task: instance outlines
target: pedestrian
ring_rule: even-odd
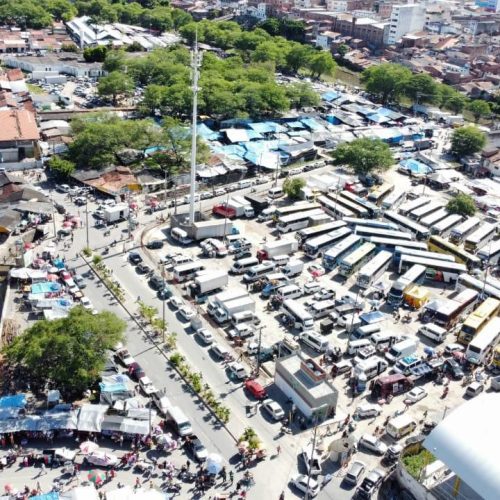
[[[138,478],[137,476],[136,479],[134,489],[137,489],[141,487],[140,480],[139,476]]]
[[[122,433],[119,437],[120,448],[121,447],[123,447],[124,437]]]
[[[227,479],[227,474],[225,465],[221,470],[220,474],[222,478],[223,482],[224,483],[225,483]]]
[[[230,484],[232,485],[234,481],[234,474],[232,470],[230,472],[229,470],[229,474]]]
[[[186,463],[186,467],[188,471],[190,470],[190,466],[191,464],[190,460],[187,460]]]
[[[41,465],[41,469],[39,475],[40,476],[47,474],[46,467],[45,463],[42,463]]]
[[[276,454],[279,455],[280,455],[281,451],[281,448],[279,444],[276,449]]]
[[[285,500],[285,493],[286,492],[282,491],[279,497],[279,500]]]
[[[428,414],[428,410],[425,410],[423,414],[424,420],[426,418]]]

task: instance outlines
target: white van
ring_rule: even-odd
[[[248,179],[249,180],[242,180],[237,183],[238,189],[244,189],[250,187],[254,184],[252,180]]]
[[[251,323],[255,324],[261,321],[259,319],[257,316],[254,312],[250,311],[240,311],[235,313],[234,313],[231,318],[231,322],[233,326],[235,326],[242,323]]]
[[[243,279],[244,283],[252,283],[256,281],[262,277],[268,274],[276,268],[275,264],[270,261],[264,261],[262,264],[256,265],[252,267],[244,274]]]
[[[340,316],[337,320],[337,324],[342,327],[344,327],[347,332],[351,332],[361,326],[362,322],[357,313],[347,314],[348,315]]]
[[[386,433],[393,438],[397,440],[413,432],[417,425],[413,418],[407,414],[403,414],[389,420],[386,426]]]
[[[193,432],[192,424],[179,407],[173,407],[168,410],[168,414],[166,419],[168,424],[172,426],[178,435],[182,437],[191,435]]]
[[[276,187],[278,186],[274,187],[273,187],[268,190],[268,197],[272,199],[274,199],[282,197],[284,194],[284,193],[281,187]]]
[[[151,397],[156,407],[158,408],[159,412],[162,416],[166,416],[168,412],[172,407],[173,406],[169,399],[165,396],[160,391],[156,391],[151,394]]]
[[[360,349],[370,346],[371,346],[371,343],[369,339],[360,339],[358,340],[348,341],[347,349],[347,353],[350,355],[356,355]]]
[[[188,237],[188,233],[184,230],[180,228],[176,227],[171,229],[170,234],[172,238],[176,241],[177,241],[183,245],[188,245],[194,241]]]
[[[275,263],[277,267],[278,266],[284,266],[289,263],[290,257],[290,256],[286,254],[282,254],[284,255],[278,255],[271,258],[271,261]]]
[[[358,327],[354,332],[350,334],[349,339],[352,340],[357,340],[370,337],[373,334],[380,332],[381,329],[380,324],[373,324],[371,325],[366,325]]]
[[[285,286],[284,286],[280,288],[277,292],[277,297],[281,299],[281,300],[292,299],[297,298],[302,296],[303,292],[301,288],[297,285],[293,284]]]
[[[437,343],[443,342],[446,338],[447,334],[447,330],[443,328],[432,323],[428,323],[419,328],[418,333],[432,340]]]
[[[373,379],[375,377],[386,370],[388,367],[387,361],[377,356],[374,356],[357,364],[354,368],[354,373],[358,375],[362,373],[366,376],[367,380]]]
[[[299,334],[299,339],[305,344],[314,350],[318,352],[326,352],[329,346],[329,342],[313,331],[307,331]]]
[[[412,339],[406,339],[402,341],[393,345],[388,352],[385,353],[385,357],[389,362],[394,363],[400,359],[409,356],[413,355],[416,351],[417,347],[417,342]]]
[[[257,265],[260,263],[256,257],[248,257],[235,261],[230,269],[230,272],[236,274],[242,274],[252,267]]]
[[[394,332],[378,332],[370,335],[370,340],[378,352],[379,351],[383,351],[390,348],[393,345],[401,341],[402,337],[398,333]]]

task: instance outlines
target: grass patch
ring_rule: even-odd
[[[426,449],[422,449],[418,454],[404,456],[402,459],[403,464],[411,476],[418,480],[420,477],[422,469],[437,459]]]
[[[33,84],[29,84],[28,82],[27,87],[30,93],[37,95],[41,95],[46,93],[45,90],[38,86]]]

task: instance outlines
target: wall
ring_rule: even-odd
[[[409,474],[401,463],[396,467],[395,476],[398,482],[401,487],[406,489],[411,492],[415,500],[436,500],[436,497],[422,486],[422,485]]]

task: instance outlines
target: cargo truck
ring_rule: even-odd
[[[268,208],[269,206],[269,201],[265,198],[261,197],[257,195],[244,195],[244,197],[251,205],[256,215],[259,215],[263,210]]]
[[[236,229],[231,221],[223,220],[213,220],[194,222],[194,229],[193,236],[195,240],[202,240],[208,238],[212,238],[223,237],[228,234],[235,234]]]
[[[222,303],[214,312],[214,318],[217,323],[222,324],[230,320],[232,316],[236,313],[240,312],[245,311],[255,312],[255,301],[248,295],[246,296]]]
[[[207,311],[210,316],[213,316],[216,309],[222,306],[226,302],[239,298],[248,296],[248,292],[242,288],[231,288],[226,291],[218,293],[208,304]]]
[[[232,219],[236,217],[237,216],[236,211],[234,208],[224,203],[225,204],[222,204],[214,205],[212,209],[212,214],[217,215],[219,215],[226,218]]]
[[[193,297],[202,295],[206,295],[210,293],[214,293],[216,290],[220,290],[227,286],[228,282],[228,276],[227,272],[223,271],[211,271],[207,273],[199,276],[194,279],[194,283],[190,284],[191,294]]]
[[[103,211],[103,220],[108,224],[110,224],[128,218],[130,212],[129,207],[126,203],[120,203],[113,206],[104,208]]]
[[[267,243],[261,249],[257,251],[257,257],[259,261],[268,260],[275,256],[280,255],[287,254],[291,254],[298,250],[298,241],[294,239],[289,240],[285,239],[282,239]]]
[[[300,275],[302,272],[304,267],[304,263],[302,260],[296,259],[291,259],[282,269],[283,274],[290,278],[293,277]]]
[[[254,211],[251,205],[243,198],[233,197],[228,200],[227,205],[228,208],[234,209],[236,217],[244,217],[249,218],[254,217]]]

